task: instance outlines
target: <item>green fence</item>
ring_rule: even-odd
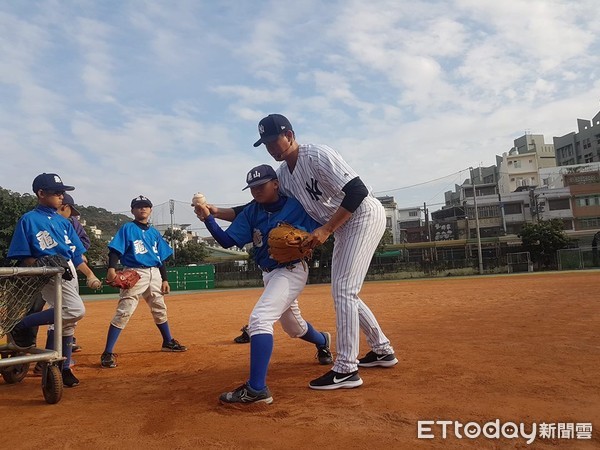
[[[559,270],[587,269],[600,267],[600,257],[598,253],[598,249],[590,247],[581,247],[583,248],[565,249],[558,250],[557,255]]]
[[[167,268],[167,274],[169,283],[172,291],[211,289],[215,288],[215,270],[214,265],[210,264],[205,265],[178,267],[171,267]],[[80,291],[81,295],[98,294],[118,294],[119,290],[103,283],[102,288],[96,291],[89,289],[86,285],[86,278],[78,272]],[[106,277],[107,269],[103,268],[101,269],[95,268],[94,273],[103,281]]]

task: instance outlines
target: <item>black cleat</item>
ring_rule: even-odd
[[[333,363],[333,359],[332,354],[330,350],[330,342],[331,338],[330,333],[326,332],[321,332],[325,338],[325,346],[321,347],[317,347],[317,352],[316,357],[321,365],[329,365]]]

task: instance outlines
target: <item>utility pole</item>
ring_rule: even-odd
[[[175,253],[176,249],[174,235],[174,204],[175,206],[174,200],[170,199],[169,201],[169,205],[171,220],[171,227],[170,225],[171,231],[171,246],[173,250],[173,260],[175,260]]]
[[[471,183],[473,191],[474,204],[476,225],[476,233],[477,237],[478,251],[479,271],[480,275],[483,275],[483,264],[481,242],[480,229],[478,212],[477,203],[477,197],[475,184],[473,178],[472,170],[472,166],[470,169],[471,179]]]

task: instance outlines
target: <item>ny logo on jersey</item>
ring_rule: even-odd
[[[39,245],[42,250],[50,249],[57,246],[58,244],[47,231],[44,230],[39,232],[36,235]]]
[[[147,248],[145,246],[143,241],[141,240],[136,240],[133,242],[133,246],[135,254],[144,254],[148,252]]]
[[[318,184],[318,180],[311,178],[311,184],[310,186],[308,182],[306,182],[306,189],[307,191],[310,195],[313,200],[318,201],[319,201],[319,196],[323,195],[323,192],[319,190]]]

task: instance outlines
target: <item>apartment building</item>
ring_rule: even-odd
[[[577,119],[577,123],[578,131],[569,133],[563,136],[553,138],[554,144],[556,151],[556,161],[558,166],[581,164],[600,161],[600,112],[591,120]]]
[[[509,152],[505,152],[502,156],[496,156],[497,165],[499,174],[498,186],[501,194],[507,194],[515,191],[519,188],[527,186],[540,186],[541,182],[539,174],[540,170],[546,168],[556,166],[556,161],[554,148],[554,144],[546,144],[543,135],[538,135],[526,134],[512,141],[514,145]]]

